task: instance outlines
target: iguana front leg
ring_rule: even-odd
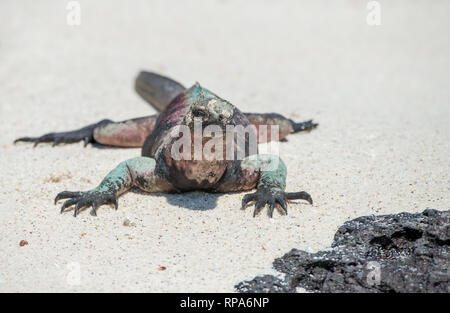
[[[136,118],[119,122],[115,122],[106,119],[101,121],[76,130],[64,132],[49,133],[39,137],[24,137],[16,139],[13,143],[20,142],[33,142],[35,146],[43,142],[48,142],[55,146],[61,143],[73,143],[83,141],[85,146],[89,143],[99,143],[104,145],[124,147],[141,147],[147,136],[152,132],[159,114]]]
[[[313,202],[311,197],[306,191],[296,192],[285,192],[287,171],[286,167],[282,159],[274,155],[259,155],[250,156],[242,162],[241,166],[249,168],[259,168],[261,174],[258,183],[256,192],[244,196],[242,202],[242,209],[245,209],[248,203],[253,201],[255,202],[254,217],[264,205],[269,205],[268,215],[272,218],[274,209],[277,204],[282,208],[285,214],[287,214],[287,200],[298,199],[302,199],[308,201],[311,205]]]
[[[245,195],[242,201],[242,209],[245,209],[250,202],[255,202],[254,217],[265,205],[269,205],[269,216],[272,217],[275,206],[278,204],[287,215],[287,200],[302,199],[308,201],[311,205],[313,202],[311,197],[306,191],[296,192],[285,192],[287,170],[285,164],[278,156],[265,154],[256,154],[248,157],[241,161],[240,164],[229,169],[217,191],[222,192],[248,190],[257,187],[257,192]]]
[[[58,194],[55,199],[55,205],[58,200],[70,198],[64,202],[61,208],[61,214],[68,207],[75,205],[74,212],[75,217],[81,209],[88,206],[92,206],[91,214],[96,216],[96,210],[100,205],[110,203],[114,204],[116,209],[118,208],[118,196],[133,187],[137,187],[147,192],[168,192],[174,189],[171,183],[159,175],[155,174],[156,164],[154,158],[142,157],[138,157],[127,160],[121,163],[105,177],[98,187],[85,192],[76,192],[64,191]]]

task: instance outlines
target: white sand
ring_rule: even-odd
[[[263,273],[273,273],[272,260],[295,248],[315,251],[329,247],[336,230],[343,222],[363,215],[421,211],[427,208],[449,209],[450,74],[449,1],[381,1],[382,25],[375,27],[366,25],[367,10],[365,1],[279,1],[203,1],[193,6],[181,1],[101,1],[81,1],[83,23],[78,27],[66,26],[65,1],[3,1],[0,6],[0,291],[148,291],[229,292],[236,283]],[[140,155],[140,149],[109,149],[83,148],[81,143],[53,148],[45,143],[34,149],[28,144],[11,144],[16,137],[73,129],[106,118],[121,120],[155,112],[132,91],[134,77],[140,69],[156,70],[171,76],[188,85],[197,81],[231,101],[244,111],[278,112],[297,120],[313,118],[321,125],[312,133],[292,135],[281,146],[281,155],[288,167],[287,191],[308,190],[315,201],[314,207],[301,202],[290,205],[289,215],[268,219],[266,211],[252,219],[252,209],[239,210],[243,194],[219,195],[196,193],[181,195],[146,195],[130,192],[120,198],[118,212],[105,205],[99,210],[97,219],[84,210],[75,220],[70,212],[62,215],[52,202],[55,195],[62,190],[86,190],[96,186],[108,171],[125,159]],[[74,263],[80,266],[80,283],[70,271]],[[127,216],[137,226],[127,227],[121,225]],[[28,245],[19,247],[20,240],[28,241]]]

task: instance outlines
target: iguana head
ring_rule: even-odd
[[[229,125],[233,119],[235,109],[233,105],[227,101],[219,97],[196,83],[196,84],[187,90],[185,96],[189,98],[190,106],[185,117],[185,125],[192,125],[194,119],[201,119],[204,128],[207,125],[215,124],[221,126]]]

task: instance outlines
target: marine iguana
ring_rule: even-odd
[[[83,192],[62,191],[56,196],[55,201],[66,199],[61,208],[61,214],[69,207],[74,205],[74,217],[83,208],[92,206],[91,214],[96,216],[98,206],[105,204],[113,204],[118,209],[118,196],[133,187],[137,187],[146,192],[180,192],[198,190],[213,192],[233,192],[250,190],[256,187],[257,191],[244,196],[242,200],[242,209],[246,208],[250,202],[255,202],[254,217],[264,205],[269,205],[269,216],[272,217],[276,204],[287,215],[287,200],[300,199],[313,203],[311,196],[306,191],[294,192],[285,192],[287,170],[285,164],[278,156],[266,154],[258,154],[256,144],[273,140],[282,140],[289,134],[313,129],[318,125],[311,120],[299,123],[275,113],[243,113],[232,104],[196,83],[188,89],[172,79],[150,72],[141,72],[136,79],[135,86],[137,93],[154,107],[159,113],[154,115],[116,122],[106,119],[73,131],[46,134],[39,137],[22,137],[14,141],[34,142],[34,146],[42,142],[50,142],[54,145],[84,141],[85,146],[90,143],[123,147],[142,147],[141,156],[124,161],[111,171],[96,188]],[[225,130],[237,128],[244,131],[233,131],[230,136]],[[271,133],[272,126],[278,127],[278,134]]]

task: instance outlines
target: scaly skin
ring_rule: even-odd
[[[100,205],[112,202],[117,210],[118,206],[118,196],[135,186],[146,192],[166,192],[174,190],[172,185],[167,181],[154,173],[156,163],[154,159],[146,157],[136,157],[120,163],[120,164],[107,175],[97,187],[86,192],[76,192],[64,191],[58,194],[55,199],[55,203],[61,199],[71,198],[64,202],[60,210],[62,214],[68,206],[75,205],[74,212],[75,217],[81,209],[87,206],[92,206],[91,214],[96,216],[96,208]]]
[[[148,136],[154,129],[158,116],[156,113],[155,115],[133,119],[115,123],[113,122],[103,124],[93,129],[93,139],[100,144],[111,146],[130,147],[141,147]]]
[[[154,129],[157,120],[160,114],[153,115],[116,122],[109,120],[104,120],[73,131],[54,133],[49,133],[39,137],[22,137],[15,140],[15,142],[33,142],[35,147],[40,143],[52,143],[52,147],[62,143],[73,143],[83,141],[86,147],[89,143],[98,143],[106,146],[123,147],[142,147],[146,139],[150,136]],[[311,120],[298,123],[286,118],[279,114],[271,113],[243,113],[255,128],[257,134],[258,142],[261,143],[278,140],[285,140],[288,135],[303,131],[309,131],[319,126]],[[271,125],[275,125],[279,127],[279,133],[277,138],[270,135]]]
[[[242,209],[245,209],[248,203],[254,201],[256,202],[253,216],[255,216],[262,207],[267,204],[269,205],[269,209],[268,213],[271,218],[276,204],[280,205],[286,215],[287,213],[287,204],[286,200],[301,199],[308,201],[311,205],[313,202],[311,196],[304,191],[296,193],[285,193],[287,169],[282,159],[274,155],[260,155],[253,155],[243,160],[241,167],[248,169],[259,169],[261,173],[258,184],[257,189],[255,193],[245,195],[242,201]]]
[[[180,192],[194,190],[202,190],[214,192],[224,192],[243,191],[257,188],[256,192],[245,195],[242,201],[242,210],[251,202],[255,202],[254,217],[265,204],[269,206],[269,217],[273,216],[274,207],[279,206],[287,215],[287,201],[293,199],[303,199],[312,204],[311,196],[304,191],[291,193],[285,192],[287,170],[285,164],[278,156],[257,154],[257,144],[254,152],[251,148],[251,138],[258,138],[259,142],[263,142],[276,139],[270,131],[270,125],[278,125],[280,132],[279,141],[290,133],[311,129],[318,126],[310,121],[297,123],[278,114],[266,114],[242,113],[230,103],[197,84],[186,90],[180,84],[156,74],[148,73],[138,77],[136,88],[142,97],[163,112],[155,115],[116,123],[108,120],[93,124],[76,131],[49,134],[36,138],[24,137],[17,140],[34,142],[36,146],[39,142],[51,142],[55,144],[82,140],[110,145],[134,147],[142,145],[142,156],[130,159],[121,163],[105,177],[97,187],[85,192],[63,191],[56,196],[55,203],[62,199],[66,199],[61,208],[61,213],[73,205],[75,217],[84,207],[92,206],[91,214],[96,216],[98,207],[103,204],[112,203],[117,209],[119,196],[132,187],[137,187],[146,192]],[[171,153],[179,138],[172,136],[174,126],[185,126],[192,137],[186,148],[200,144],[202,148],[198,159],[195,149],[189,150],[189,158],[176,159]],[[232,125],[235,129],[241,127],[243,131],[215,137],[215,132],[209,135],[223,143],[219,151],[204,149],[211,143],[203,137],[205,127],[216,126],[220,130],[225,130]],[[195,133],[197,121],[202,121],[200,134]],[[220,156],[229,156],[228,151],[232,151],[231,158],[224,159]],[[267,133],[262,125],[269,125]]]

